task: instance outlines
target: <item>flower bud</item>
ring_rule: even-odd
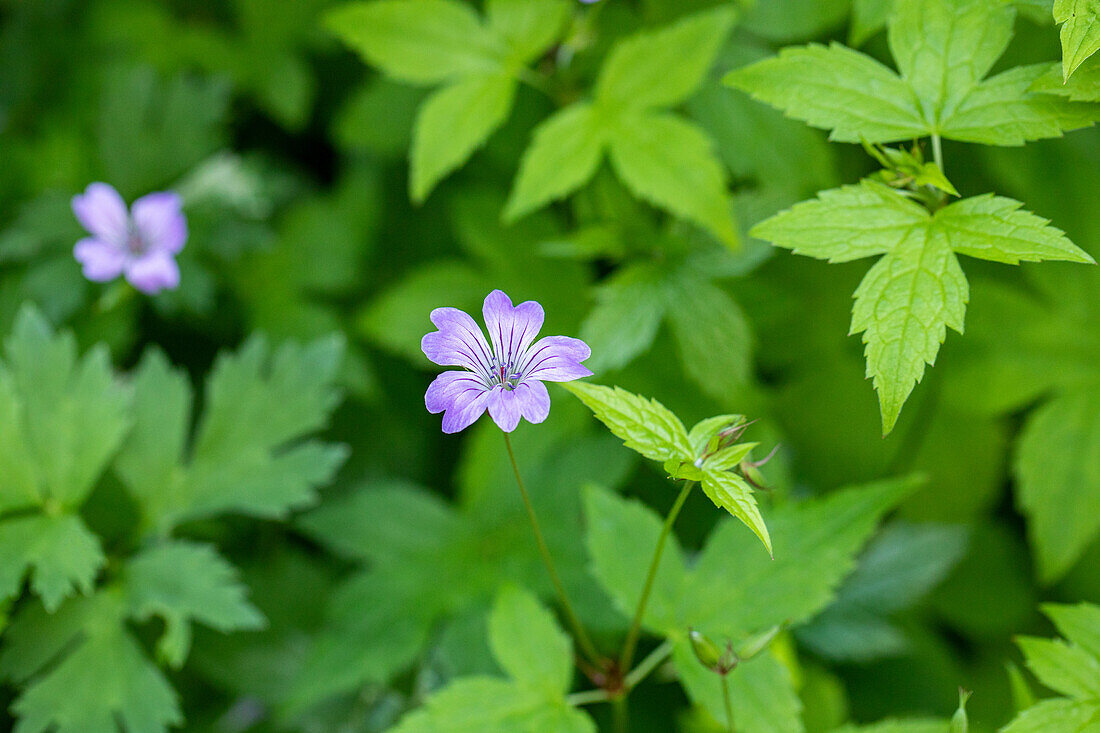
[[[701,632],[692,629],[688,632],[693,651],[697,659],[703,666],[720,675],[725,675],[735,668],[740,659],[732,649],[732,645],[727,641],[724,646],[720,646]]]

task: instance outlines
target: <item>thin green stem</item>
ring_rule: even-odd
[[[626,690],[630,690],[639,684],[671,654],[674,648],[674,643],[670,640],[666,640],[642,660],[637,667],[624,677],[623,686]]]
[[[729,686],[728,674],[721,675],[724,703],[729,733],[734,733],[734,727],[732,707]]]
[[[591,704],[607,702],[611,700],[611,696],[605,689],[594,689],[570,694],[566,696],[566,703],[575,707]]]
[[[932,134],[931,139],[934,162],[941,172],[944,172],[944,166],[942,150],[941,139],[938,134]]]
[[[629,712],[627,700],[626,696],[619,696],[611,699],[613,726],[615,733],[628,733],[629,723]]]
[[[539,551],[558,595],[564,612],[582,652],[595,667],[601,667],[600,656],[584,629],[570,601],[544,538],[537,516],[520,473],[511,442],[508,434],[504,433],[506,447],[520,492],[528,515]]]
[[[648,572],[647,576],[619,661],[619,670],[629,670],[632,663],[640,633],[642,620],[655,580],[665,545],[674,523],[694,485],[695,481],[686,481],[667,517],[662,528]]]

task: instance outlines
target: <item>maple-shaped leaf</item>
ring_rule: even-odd
[[[115,377],[105,348],[96,348],[80,359],[72,334],[55,335],[39,312],[27,307],[18,315],[0,367],[0,600],[17,596],[25,576],[50,611],[76,591],[89,592],[104,559],[99,540],[77,514],[130,427],[127,412],[129,395]]]
[[[885,185],[866,180],[861,183],[823,192],[816,199],[797,205],[755,226],[752,235],[800,254],[839,263],[881,254],[856,291],[850,333],[863,333],[868,378],[872,378],[879,397],[884,434],[892,430],[908,396],[924,374],[925,366],[933,364],[949,327],[961,333],[970,293],[957,254],[1010,264],[1047,260],[1090,263],[1094,260],[1046,220],[1022,209],[1019,202],[992,194],[962,199],[933,212]]]
[[[171,368],[161,352],[149,351],[133,376],[135,429],[115,462],[115,471],[139,504],[145,532],[164,533],[185,521],[231,512],[275,518],[313,502],[315,488],[328,483],[346,456],[346,449],[307,437],[323,428],[339,396],[333,386],[342,351],[342,341],[329,337],[304,346],[288,343],[272,350],[263,338],[253,337],[237,354],[220,357],[207,384],[205,406],[193,437],[191,431],[192,391],[184,374]]]

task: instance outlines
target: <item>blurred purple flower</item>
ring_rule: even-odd
[[[425,396],[426,408],[433,414],[444,412],[442,427],[444,433],[459,432],[475,422],[486,410],[502,431],[511,432],[516,428],[521,416],[534,424],[547,419],[550,406],[549,395],[543,381],[565,382],[592,375],[581,363],[591,355],[591,349],[581,340],[563,336],[549,336],[533,342],[544,321],[544,310],[538,302],[528,301],[514,307],[508,295],[495,289],[484,300],[483,315],[492,345],[487,343],[482,331],[471,316],[459,309],[447,307],[433,310],[429,318],[439,330],[423,336],[421,347],[426,356],[438,365],[463,367],[466,371],[448,371],[441,374],[430,385]]]
[[[109,184],[96,182],[89,185],[83,194],[74,196],[71,205],[77,220],[93,235],[76,242],[73,255],[82,266],[85,277],[92,281],[103,282],[113,280],[121,274],[137,289],[150,295],[179,286],[180,273],[174,258],[182,249],[188,236],[186,220],[181,210],[182,203],[178,194],[171,192],[151,193],[136,200],[129,211],[119,193]]]

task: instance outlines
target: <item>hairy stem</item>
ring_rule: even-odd
[[[673,525],[696,482],[687,480],[669,513],[662,528],[648,572],[647,576],[619,661],[619,670],[628,670],[632,663],[640,633],[642,620],[655,580],[664,548]]]
[[[544,538],[538,519],[519,470],[509,435],[504,433],[506,447],[520,492],[528,515],[539,551],[555,588],[564,612],[582,652],[591,664],[597,667],[601,667],[601,657],[588,636],[573,608]]]

